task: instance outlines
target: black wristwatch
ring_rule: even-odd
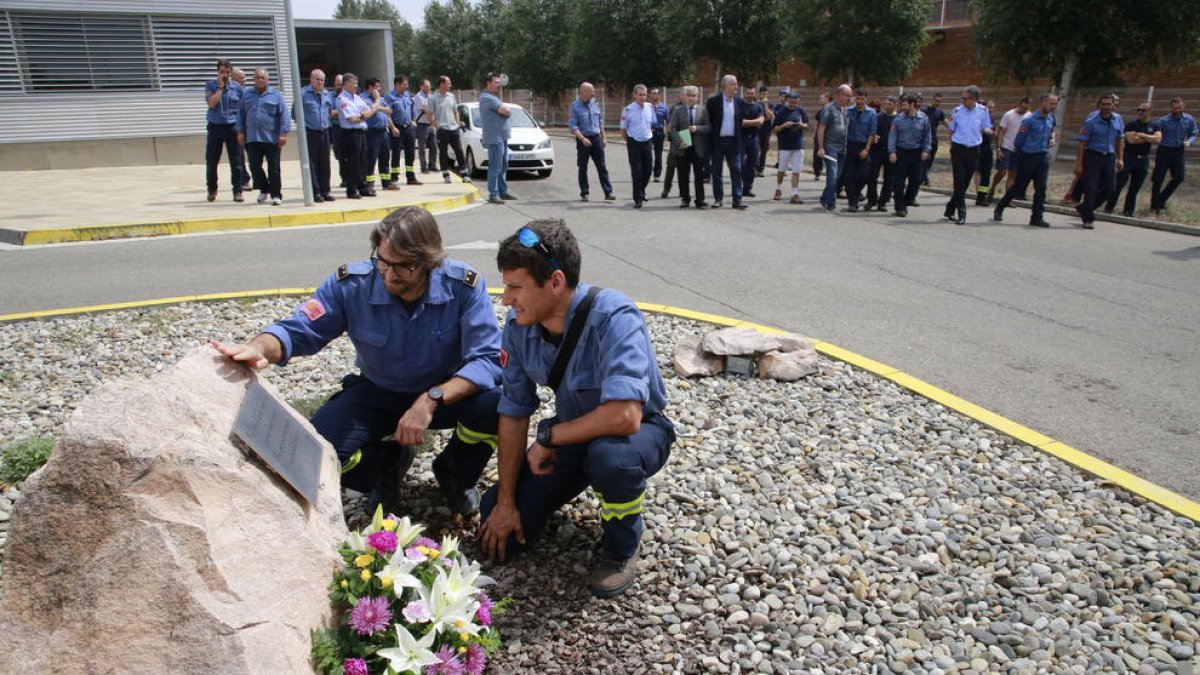
[[[538,424],[536,435],[536,442],[540,445],[547,448],[551,448],[555,447],[552,441],[552,428],[557,421],[556,418],[542,419]]]
[[[437,407],[441,407],[445,404],[444,397],[444,392],[440,386],[434,386],[427,391],[427,395],[434,401]]]

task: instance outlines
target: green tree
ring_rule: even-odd
[[[412,62],[415,45],[415,34],[411,25],[403,19],[394,6],[387,0],[340,0],[332,18],[339,19],[387,21],[391,24],[394,69],[397,74],[408,72],[412,67]]]
[[[448,0],[444,3],[435,1],[426,6],[423,29],[417,34],[416,44],[417,48],[416,60],[419,69],[433,81],[440,75],[449,75],[456,87],[478,88],[484,70],[491,66],[482,64],[481,59],[494,59],[498,52],[484,53],[495,48],[495,42],[485,35],[489,27],[483,25],[483,14],[467,0]],[[498,26],[492,26],[491,31],[499,32]]]
[[[570,25],[572,0],[511,0],[504,17],[504,31],[507,36],[504,63],[511,78],[510,87],[528,88],[548,98],[552,104],[557,104],[565,91],[576,85],[576,79],[569,65],[570,31],[565,28]]]
[[[1106,84],[1118,81],[1118,70],[1129,67],[1142,69],[1186,64],[1200,55],[1200,22],[1196,21],[1194,5],[1187,3],[1156,3],[1152,9],[1138,0],[1114,0],[1099,4],[1078,0],[1058,0],[1040,5],[1033,11],[1025,0],[973,0],[976,36],[991,74],[1028,83],[1041,77],[1059,81],[1060,111],[1064,111],[1073,83]],[[1097,36],[1113,36],[1103,40]]]
[[[785,0],[671,0],[664,4],[664,33],[688,61],[707,57],[715,62],[718,79],[725,72],[735,73],[745,85],[758,78],[771,79],[777,72],[779,60],[785,56],[785,24],[780,20]]]
[[[920,60],[921,49],[928,40],[926,28],[932,9],[931,0],[793,0],[787,4],[786,24],[799,27],[795,34],[795,51],[798,58],[810,67],[818,78],[828,80],[844,78],[853,83],[868,82],[884,85],[901,83],[915,69]]]
[[[581,78],[625,88],[638,83],[661,84],[675,82],[681,74],[684,62],[678,34],[670,30],[666,3],[653,0],[582,0],[576,2],[572,14],[570,28],[571,37],[568,50],[571,67]]]

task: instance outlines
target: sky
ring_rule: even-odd
[[[299,18],[331,19],[338,3],[337,0],[291,0],[294,17]],[[416,29],[422,27],[425,7],[430,4],[430,0],[391,0],[403,18]]]

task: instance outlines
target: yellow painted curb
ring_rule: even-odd
[[[840,360],[889,380],[915,393],[956,411],[1020,442],[1038,449],[1086,472],[1145,498],[1175,513],[1200,523],[1200,504],[1115,466],[979,406],[887,365],[826,342],[815,341],[816,350],[829,357]],[[304,295],[313,293],[316,288],[283,288],[254,291],[187,296],[5,315],[0,315],[0,323],[58,317],[78,314],[156,306],[189,302]],[[724,326],[742,326],[769,333],[781,333],[787,331],[765,325],[653,303],[637,303],[641,310]],[[502,288],[488,288],[492,295],[502,294]]]
[[[278,214],[239,217],[213,218],[131,224],[82,226],[74,228],[55,228],[28,230],[0,228],[12,240],[23,246],[161,236],[253,229],[263,229],[334,223],[346,223],[381,219],[397,208],[405,206],[420,206],[435,214],[466,206],[482,198],[477,186],[466,184],[471,188],[468,192],[451,197],[403,203],[388,207]]]

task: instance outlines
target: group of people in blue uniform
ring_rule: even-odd
[[[603,552],[586,582],[595,596],[608,597],[622,593],[635,581],[648,479],[666,464],[676,434],[663,413],[668,400],[643,314],[625,294],[580,283],[581,254],[576,239],[562,220],[534,220],[500,243],[497,262],[503,281],[502,303],[510,309],[502,331],[482,276],[464,263],[446,258],[435,217],[420,207],[404,207],[388,215],[370,232],[371,256],[342,266],[289,316],[268,327],[245,344],[213,344],[225,356],[256,369],[317,353],[334,339],[346,334],[355,346],[357,372],[344,376],[340,389],[311,417],[314,428],[332,445],[342,465],[342,487],[369,494],[369,503],[395,509],[398,487],[428,429],[452,429],[451,438],[432,463],[433,474],[451,510],[466,518],[482,510],[478,541],[485,556],[505,560],[534,538],[552,513],[591,486],[599,500]],[[530,443],[530,421],[541,409],[538,386],[549,385],[555,394],[553,415],[541,417]],[[476,487],[495,452],[498,480],[482,497]]]
[[[948,113],[942,109],[942,94],[935,94],[927,105],[920,93],[871,100],[865,89],[843,85],[822,96],[822,107],[812,119],[798,103],[798,93],[782,88],[777,103],[767,101],[768,88],[747,88],[742,98],[735,75],[724,75],[719,92],[702,103],[697,86],[682,86],[679,103],[668,108],[657,90],[635,85],[632,102],[622,110],[619,128],[625,139],[632,179],[634,208],[643,206],[649,182],[663,175],[663,140],[669,142],[662,199],[669,198],[675,176],[679,176],[680,207],[718,208],[724,205],[724,172],[728,169],[733,208],[745,209],[745,197],[754,197],[755,177],[762,177],[772,137],[778,141],[775,200],[784,200],[784,180],[791,174],[790,203],[803,204],[799,194],[799,177],[804,161],[806,131],[812,130],[814,176],[826,180],[819,204],[828,212],[838,212],[837,199],[846,199],[848,212],[883,210],[892,202],[896,216],[906,217],[922,185],[927,185],[938,148],[938,131],[943,124],[948,129],[953,187],[942,216],[961,225],[966,223],[967,195],[974,179],[976,206],[993,205],[1001,186],[991,184],[1007,177],[1007,199],[992,214],[997,221],[1015,197],[1023,199],[1030,182],[1035,190],[1030,226],[1047,227],[1044,214],[1051,150],[1058,141],[1057,95],[1045,94],[1031,111],[1028,97],[1006,115],[998,130],[991,119],[995,101],[984,100],[978,87],[965,87],[960,104]],[[1152,183],[1150,210],[1159,214],[1185,177],[1185,151],[1196,139],[1196,122],[1179,98],[1170,101],[1170,113],[1153,121],[1149,101],[1138,106],[1138,119],[1127,126],[1115,111],[1117,97],[1104,96],[1079,131],[1073,193],[1083,228],[1093,228],[1097,208],[1112,214],[1122,190],[1129,186],[1122,214],[1133,216],[1138,192],[1148,176]],[[584,82],[568,113],[568,129],[576,142],[580,200],[589,201],[588,165],[594,165],[606,200],[616,200],[605,162],[605,121],[592,84]],[[1157,145],[1153,175],[1150,170],[1150,152]],[[712,189],[713,202],[705,200],[706,185]]]
[[[407,76],[395,76],[391,90],[384,90],[383,83],[374,77],[361,82],[355,73],[336,74],[331,89],[324,71],[314,68],[301,92],[306,142],[310,161],[309,178],[315,202],[335,201],[331,183],[331,154],[337,161],[341,186],[350,200],[376,196],[376,189],[398,190],[402,179],[407,185],[419,185],[414,162],[419,156],[422,172],[436,170],[435,109],[430,105],[429,81],[424,81],[416,96],[409,92]],[[229,60],[217,61],[217,76],[206,84],[207,124],[206,168],[207,200],[215,202],[219,191],[219,167],[223,151],[228,159],[234,201],[243,202],[245,190],[258,190],[258,203],[283,204],[279,157],[296,116],[295,104],[289,108],[281,93],[270,85],[266,69],[255,70],[255,87],[245,87],[234,78],[235,70]],[[251,169],[244,168],[248,156]]]

